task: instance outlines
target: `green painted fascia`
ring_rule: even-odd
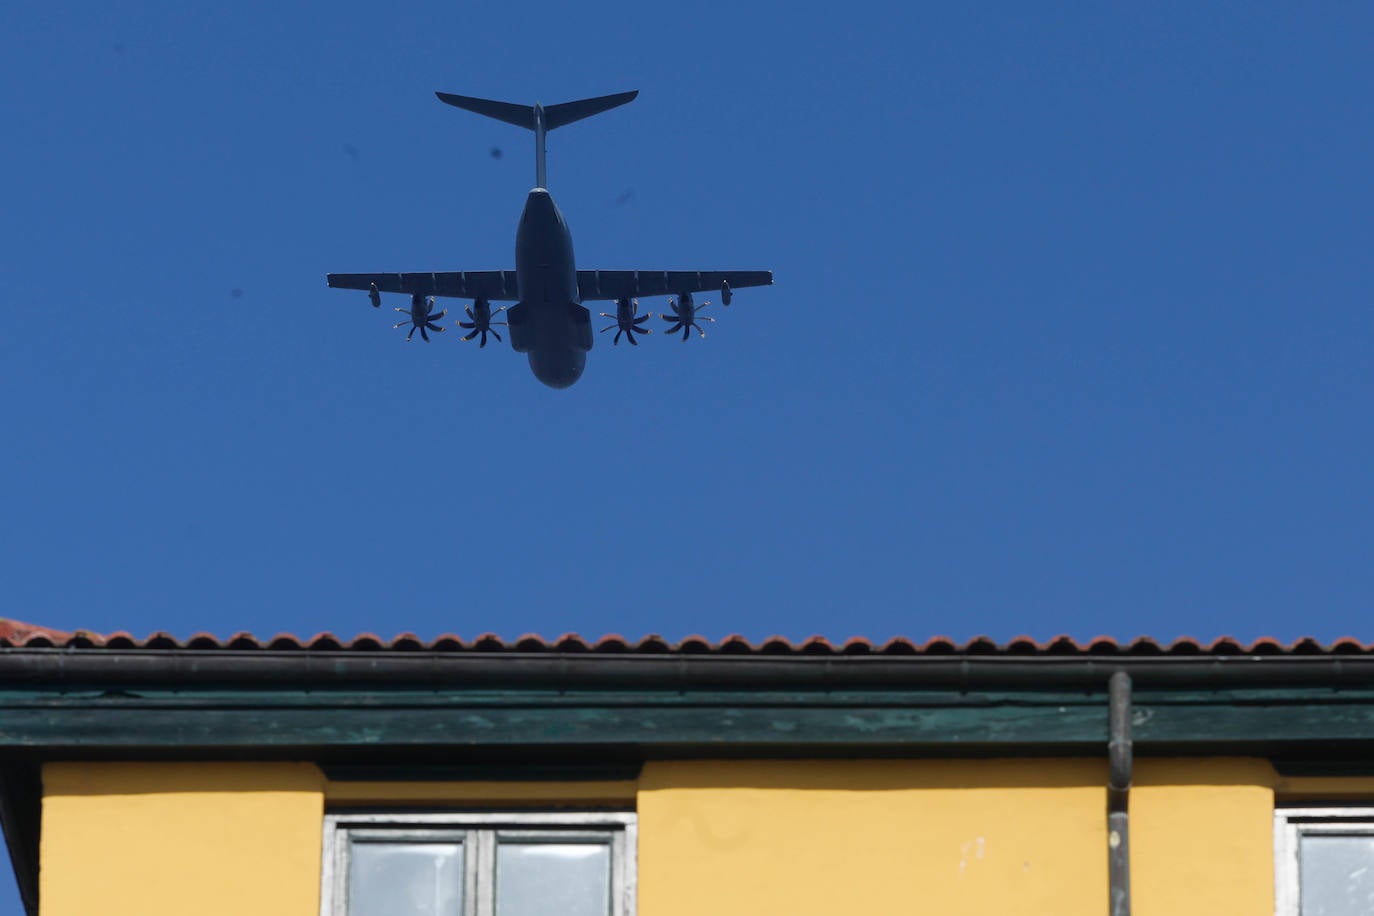
[[[75,754],[130,754],[184,750],[276,753],[449,748],[517,753],[523,748],[633,749],[638,755],[764,752],[999,753],[1023,747],[1077,754],[1098,751],[1107,741],[1106,692],[890,690],[886,691],[773,691],[357,689],[339,690],[197,689],[15,689],[0,690],[0,753]],[[1268,688],[1240,690],[1139,690],[1132,715],[1137,749],[1141,754],[1207,747],[1218,752],[1299,750],[1306,745],[1374,741],[1374,689]]]

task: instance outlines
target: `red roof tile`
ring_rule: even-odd
[[[1308,637],[1286,644],[1265,636],[1248,644],[1224,636],[1206,645],[1186,636],[1164,645],[1144,635],[1125,643],[1101,635],[1085,643],[1064,635],[1043,642],[1021,635],[1001,644],[983,635],[960,643],[938,635],[919,645],[905,637],[895,637],[879,645],[864,637],[853,637],[838,645],[818,635],[798,642],[775,635],[755,644],[736,634],[715,642],[694,634],[674,643],[651,633],[634,642],[613,633],[592,641],[572,632],[551,640],[529,633],[512,640],[487,632],[468,639],[448,633],[426,641],[409,632],[386,639],[368,632],[346,640],[325,631],[304,639],[283,632],[266,641],[243,631],[224,638],[198,632],[183,641],[163,631],[140,638],[122,631],[104,635],[82,630],[64,631],[0,617],[0,648],[207,650],[302,652],[325,651],[376,652],[488,652],[606,654],[828,655],[943,656],[955,654],[1029,656],[1110,656],[1285,655],[1374,654],[1374,645],[1346,636],[1326,645]]]

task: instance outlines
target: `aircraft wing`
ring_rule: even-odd
[[[772,272],[764,270],[692,271],[578,270],[577,277],[580,295],[583,300],[603,300],[717,291],[727,282],[732,290],[773,284]]]
[[[513,269],[483,271],[415,273],[384,273],[328,274],[327,281],[328,287],[368,291],[374,284],[379,292],[415,294],[430,296],[476,299],[480,297],[496,301],[518,301],[516,273]]]

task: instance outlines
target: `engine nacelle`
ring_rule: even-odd
[[[732,299],[732,291],[727,280],[723,280],[721,288],[721,301],[724,306],[730,306]]]

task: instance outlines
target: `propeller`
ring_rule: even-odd
[[[485,348],[488,332],[499,341],[503,341],[501,335],[493,329],[492,324],[506,325],[506,322],[495,322],[491,320],[493,316],[489,301],[484,298],[477,298],[471,306],[464,306],[470,322],[458,322],[459,327],[471,330],[461,340],[469,341],[480,335],[479,348]],[[502,306],[496,310],[497,314],[505,310],[507,306]]]
[[[422,338],[425,342],[429,341],[427,329],[437,332],[442,332],[446,329],[434,323],[443,318],[446,313],[446,309],[437,313],[433,312],[435,301],[433,296],[427,298],[419,293],[413,293],[411,301],[411,305],[409,309],[397,307],[395,310],[402,313],[409,312],[409,321],[411,327],[406,336],[407,341],[411,340],[415,331],[419,330]],[[405,325],[408,321],[401,321],[393,326],[398,329]]]
[[[637,315],[638,299],[620,298],[617,302],[617,312],[614,316],[605,312],[598,313],[602,317],[612,317],[616,318],[616,324],[607,326],[601,329],[602,334],[614,327],[619,329],[613,339],[613,345],[617,345],[623,333],[629,343],[637,347],[638,343],[634,336],[636,332],[646,334],[652,333],[651,329],[640,326],[652,317],[652,313]]]
[[[699,315],[700,311],[710,305],[709,301],[703,303],[699,306],[694,306],[691,293],[683,292],[677,300],[669,299],[669,306],[673,313],[672,317],[666,314],[662,316],[665,321],[671,324],[666,333],[672,334],[681,329],[684,343],[688,338],[690,330],[695,329],[703,339],[707,335],[697,322],[702,321],[714,322],[715,318]]]

